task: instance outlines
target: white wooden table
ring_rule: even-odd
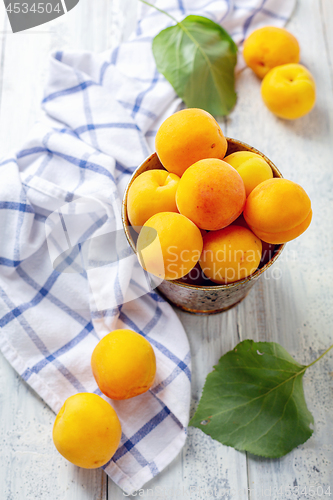
[[[269,113],[261,101],[259,82],[249,69],[244,70],[237,80],[238,103],[233,113],[222,124],[225,134],[248,143],[265,153],[280,169],[286,177],[302,184],[312,199],[314,216],[309,231],[288,245],[284,253],[268,275],[257,283],[247,298],[237,307],[225,313],[209,317],[199,317],[177,312],[187,332],[191,345],[193,364],[193,410],[199,399],[206,375],[221,356],[243,339],[280,342],[301,364],[311,362],[333,342],[333,193],[333,0],[298,0],[298,5],[288,26],[300,42],[303,62],[314,74],[317,84],[317,106],[310,115],[290,123],[278,119]],[[321,492],[330,486],[333,496],[333,356],[329,355],[309,370],[304,377],[305,392],[308,405],[315,418],[315,430],[310,440],[280,460],[264,460],[221,445],[195,429],[189,429],[187,443],[177,459],[139,494],[142,498],[191,499],[288,499],[330,498]],[[39,105],[47,72],[47,57],[50,50],[67,48],[102,51],[128,37],[135,24],[136,0],[82,0],[69,14],[45,25],[17,34],[12,34],[0,0],[0,156],[5,155],[20,145],[40,112]],[[102,470],[87,471],[71,465],[58,454],[52,443],[51,432],[55,416],[43,402],[17,375],[0,354],[0,500],[115,500],[124,498],[123,492],[110,481]],[[300,494],[288,496],[286,488],[300,485]]]

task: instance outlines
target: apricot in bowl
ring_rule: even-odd
[[[224,161],[234,167],[241,176],[245,186],[246,193],[246,197],[248,197],[252,190],[259,184],[264,181],[273,177],[273,173],[271,168],[265,160],[259,155],[255,153],[246,151],[238,151],[224,158]]]
[[[261,240],[257,237],[248,229],[244,227],[235,225],[231,225],[223,229],[216,231],[211,231],[205,235],[203,249],[200,259],[200,265],[205,275],[209,277],[214,282],[220,284],[228,284],[246,278],[256,271],[259,265],[262,254],[262,247]]]
[[[148,219],[157,213],[164,212],[178,212],[175,198],[178,185],[180,178],[176,175],[163,170],[156,170],[158,169],[144,172],[136,178],[130,187],[128,194],[128,215],[132,226],[138,232]]]
[[[145,224],[141,230],[138,238],[136,247],[140,264],[147,271],[157,277],[168,280],[175,280],[184,276],[195,266],[199,259],[202,251],[203,241],[201,233],[199,229],[193,222],[183,215],[169,212],[162,212],[151,217]]]
[[[158,130],[155,141],[156,151],[161,163],[167,171],[174,173],[181,177],[185,170],[196,162],[206,158],[223,158],[227,150],[227,142],[219,125],[211,114],[201,109],[195,108],[190,108],[176,112],[164,121]]]
[[[187,217],[191,220],[200,228],[206,230],[217,230],[227,226],[233,222],[242,212],[246,201],[246,193],[244,183],[237,170],[222,160],[216,159],[204,159],[195,163],[186,170],[179,182],[176,194],[176,201],[179,212]]]

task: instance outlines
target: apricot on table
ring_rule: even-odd
[[[139,395],[150,389],[153,384],[156,372],[156,360],[154,351],[150,343],[141,335],[129,329],[119,329],[108,334],[101,339],[94,350],[91,359],[91,363],[93,374],[102,393],[112,399],[119,400],[131,398]]]
[[[189,108],[177,112],[165,120],[160,127],[156,135],[155,144],[157,154],[162,164],[167,171],[177,174],[180,178],[187,168],[199,160],[206,158],[223,158],[227,150],[227,142],[219,125],[211,114],[201,109],[193,108]]]
[[[298,63],[300,58],[300,48],[297,39],[289,32],[283,28],[271,26],[267,26],[258,29],[251,33],[246,39],[243,46],[243,56],[246,63],[256,74],[259,78],[263,78],[271,69],[277,66],[289,63]]]
[[[178,213],[166,212],[162,212],[151,217],[142,228],[137,241],[137,249],[139,261],[142,267],[150,273],[162,279],[171,280],[178,279],[186,275],[195,265],[198,261],[202,250],[203,242],[202,236],[200,230],[193,222],[183,215]]]
[[[161,169],[153,169],[142,173],[134,180],[129,189],[127,200],[127,208],[129,220],[134,229],[139,233],[141,226],[151,217],[157,213],[162,212],[178,212],[175,199],[177,189],[179,181],[178,176]]]
[[[187,217],[195,223],[199,228],[207,230],[218,230],[230,224],[242,213],[246,199],[246,195],[244,183],[241,177],[237,171],[227,163],[222,160],[216,159],[205,159],[197,162],[186,170],[179,183],[176,195],[176,201],[179,212]]]
[[[115,411],[110,404],[98,395],[90,393],[78,393],[68,398],[60,410],[56,418],[53,429],[53,441],[59,453],[72,463],[80,467],[91,469],[97,468],[106,464],[113,456],[119,444],[121,436],[121,425]]]
[[[273,178],[262,183],[253,190],[247,199],[244,211],[244,217],[251,230],[262,240],[268,243],[277,244],[285,243],[294,239],[304,232],[310,224],[312,216],[311,202],[305,190],[299,185],[290,180],[279,178]]]
[[[290,120],[299,118],[309,113],[315,104],[316,98],[316,93],[315,82],[310,72],[303,66],[299,64],[285,64],[272,69],[265,77],[261,85],[261,93],[264,103],[272,113],[281,118]]]
[[[225,157],[223,161],[229,164],[236,169],[242,178],[245,186],[246,194],[247,197],[255,187],[263,181],[273,177],[273,173],[271,168],[267,162],[259,155],[255,153],[247,151],[239,151]]]
[[[262,245],[260,239],[249,230],[241,226],[231,225],[223,229],[207,233],[204,238],[204,242],[202,254],[200,260],[200,265],[204,273],[208,277],[214,282],[220,284],[228,284],[245,278],[252,274],[257,269],[260,262],[262,251]]]

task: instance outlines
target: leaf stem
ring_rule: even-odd
[[[250,401],[248,401],[239,405],[238,406],[233,408],[233,410],[241,407],[253,402],[255,400],[257,400],[267,396],[270,393],[274,391],[283,385],[289,382],[294,379],[294,381],[295,381],[297,377],[305,373],[306,370],[310,367],[316,363],[323,357],[333,348],[333,343],[329,348],[324,351],[318,358],[308,365],[303,365],[303,366],[302,370],[301,370],[282,382],[265,393],[258,396]],[[214,415],[225,413],[231,410],[227,409],[216,414]],[[218,399],[216,398],[218,397],[214,398],[212,399]]]
[[[182,24],[177,20],[177,19],[167,12],[162,9],[161,9],[153,4],[145,0],[139,0],[140,2],[145,4],[151,7],[164,14],[170,18],[175,22],[180,25]]]
[[[194,44],[201,53],[210,69],[212,73],[213,77],[214,77],[211,63],[207,55],[195,38],[192,35],[183,24],[182,22],[177,20],[177,19],[167,12],[162,9],[159,8],[153,4],[145,0],[138,0],[141,2],[151,7],[164,14],[173,20],[178,25]]]
[[[324,351],[320,356],[311,363],[310,364],[306,366],[306,369],[310,367],[316,363],[323,357],[333,348],[333,343],[329,348]]]

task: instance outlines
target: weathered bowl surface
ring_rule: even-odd
[[[246,297],[252,287],[261,275],[277,260],[285,246],[286,245],[277,245],[273,257],[263,266],[250,276],[245,279],[226,285],[199,286],[185,283],[180,280],[169,281],[165,280],[157,287],[159,291],[169,302],[186,311],[199,314],[212,314],[225,311],[235,306]],[[145,171],[155,169],[164,169],[156,153],[152,153],[136,170],[130,180],[124,194],[122,205],[122,219],[125,233],[128,241],[133,251],[136,252],[136,244],[133,238],[133,231],[129,231],[130,225],[127,212],[127,197],[129,188],[136,177]],[[274,177],[282,177],[281,173],[271,161],[259,151],[252,147],[235,139],[227,138],[228,144],[228,148],[226,156],[237,151],[249,151],[258,154],[263,157],[270,166],[273,172]]]

